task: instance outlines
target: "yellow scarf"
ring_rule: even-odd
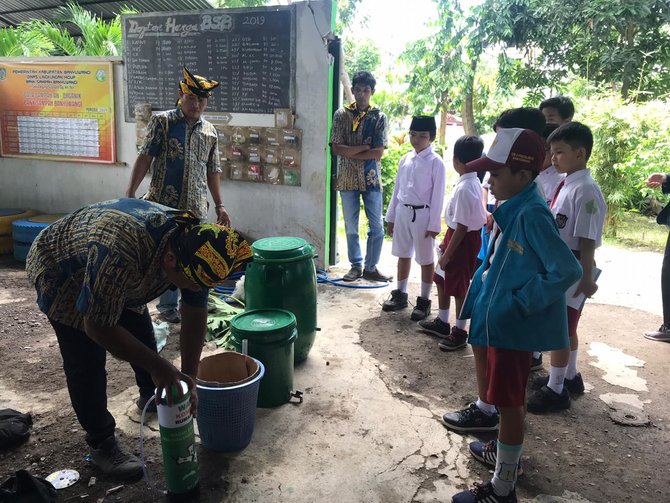
[[[352,132],[356,132],[362,121],[365,117],[367,115],[368,111],[362,111],[358,109],[355,101],[345,107],[352,111],[357,111],[358,113],[354,116],[352,126]],[[368,110],[372,109],[371,105]]]

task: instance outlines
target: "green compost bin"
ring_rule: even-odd
[[[285,309],[290,311],[296,316],[298,334],[294,352],[295,363],[305,361],[314,343],[317,327],[317,285],[314,261],[314,247],[303,239],[294,237],[268,237],[252,243],[253,259],[247,266],[245,276],[245,293],[246,309],[250,310],[270,308]]]
[[[294,343],[297,337],[296,318],[290,311],[278,309],[260,309],[240,313],[231,319],[231,340],[236,350],[241,352],[244,338],[248,341],[248,355],[262,362],[265,368],[265,374],[260,383],[257,405],[263,408],[273,407],[286,403],[290,400],[293,390],[294,352]]]

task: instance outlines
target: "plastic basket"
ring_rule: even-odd
[[[198,408],[197,421],[202,446],[207,449],[219,452],[229,452],[242,450],[250,443],[254,427],[259,386],[265,372],[264,365],[260,361],[255,360],[259,367],[258,373],[250,380],[236,386],[226,387],[213,387],[196,384],[198,396]]]

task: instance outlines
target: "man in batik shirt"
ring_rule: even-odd
[[[188,384],[193,395],[192,408],[196,405],[194,384],[206,331],[208,289],[219,284],[234,271],[239,270],[252,258],[250,245],[234,230],[217,224],[202,224],[193,214],[139,199],[118,199],[88,206],[62,218],[39,234],[28,254],[26,268],[29,279],[36,289],[38,306],[47,316],[56,333],[72,406],[85,433],[92,461],[105,475],[122,480],[136,480],[142,477],[142,466],[139,459],[124,449],[115,437],[115,420],[107,408],[107,377],[105,366],[107,352],[132,364],[140,394],[137,405],[144,407],[156,389],[158,395],[181,380]],[[183,318],[180,337],[181,371],[158,355],[151,319],[145,304],[172,286],[181,288]]]
[[[219,86],[218,82],[193,74],[183,67],[183,79],[180,83],[178,107],[174,110],[166,111],[153,116],[148,126],[148,132],[135,163],[126,193],[126,197],[135,197],[135,193],[150,167],[152,172],[149,190],[142,198],[173,208],[190,211],[202,221],[206,218],[208,209],[207,194],[208,186],[214,201],[218,224],[230,225],[230,218],[222,202],[220,191],[220,169],[217,132],[213,125],[201,117],[205,109],[212,90]],[[177,291],[168,290],[159,300],[158,309],[162,318],[173,323],[180,322]]]
[[[353,281],[361,277],[374,281],[389,281],[393,278],[382,274],[377,268],[383,243],[384,231],[382,216],[381,156],[387,145],[386,132],[387,117],[378,108],[370,106],[370,100],[375,91],[376,79],[368,72],[362,71],[355,74],[352,81],[352,92],[356,101],[340,109],[334,114],[331,135],[332,152],[338,157],[338,166],[336,190],[340,191],[347,238],[348,253],[351,269],[342,277],[346,281]],[[359,217],[361,196],[369,225],[365,262],[362,256],[359,237]]]

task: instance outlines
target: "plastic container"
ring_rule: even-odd
[[[234,355],[238,353],[222,353],[202,359],[207,364],[199,370],[196,385],[198,396],[198,408],[197,423],[202,446],[207,449],[219,452],[230,452],[242,450],[250,443],[254,428],[259,387],[265,373],[264,365],[259,361],[241,354],[233,357],[220,355]],[[231,358],[243,362],[243,366],[251,375],[233,375],[230,379],[219,373],[218,369],[225,372],[226,361],[230,364]]]
[[[289,310],[295,315],[297,326],[297,337],[294,350],[294,359],[296,364],[306,359],[314,343],[317,329],[317,289],[316,272],[313,259],[315,247],[303,239],[294,237],[271,237],[258,240],[252,244],[253,261],[247,265],[245,276],[245,293],[247,310],[272,308]]]
[[[294,345],[297,335],[295,316],[289,311],[277,309],[263,309],[244,312],[237,315],[231,319],[231,342],[238,351],[242,349],[243,340],[248,340],[248,352],[250,356],[262,362],[265,367],[266,376],[260,385],[258,400],[258,406],[264,408],[277,406],[288,402],[291,398],[293,390],[294,350]]]

